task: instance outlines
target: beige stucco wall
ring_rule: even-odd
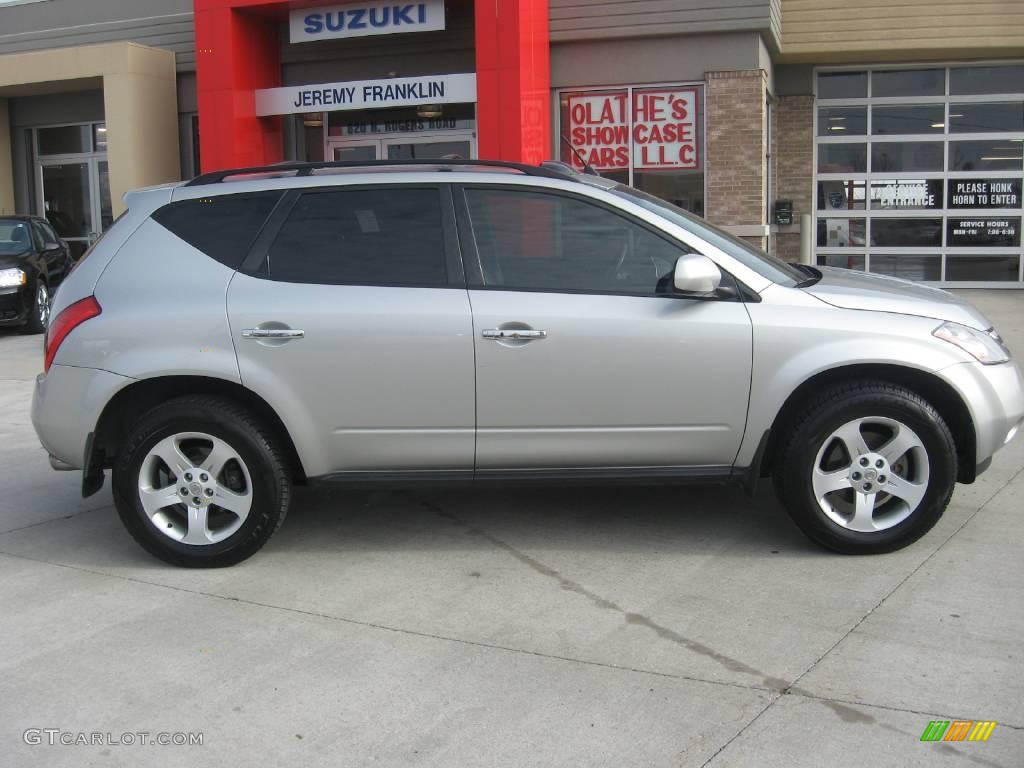
[[[114,216],[123,211],[123,194],[131,189],[176,180],[180,178],[175,57],[173,52],[131,43],[121,42],[100,45],[38,51],[0,56],[0,100],[5,104],[0,132],[0,208],[4,204],[6,189],[11,186],[11,158],[9,137],[4,132],[7,128],[5,96],[58,91],[60,81],[79,81],[84,78],[101,78],[103,83],[111,193]]]
[[[788,62],[827,63],[912,60],[925,58],[958,59],[983,57],[1020,56],[1024,53],[1024,2],[1020,0],[972,1],[968,0],[858,0],[782,0],[782,60]]]

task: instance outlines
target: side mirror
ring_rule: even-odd
[[[722,273],[716,264],[709,258],[700,254],[684,254],[679,257],[675,265],[673,281],[676,292],[687,295],[704,296],[714,294],[718,289],[722,280]]]

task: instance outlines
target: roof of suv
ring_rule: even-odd
[[[587,174],[581,174],[567,164],[556,161],[548,161],[538,165],[531,165],[501,161],[449,159],[340,162],[288,162],[271,165],[221,170],[200,175],[182,185],[187,187],[200,186],[229,182],[284,178],[306,177],[349,173],[438,172],[486,172],[502,174],[516,174],[567,181],[592,182],[602,178],[592,171]]]

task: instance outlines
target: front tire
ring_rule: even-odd
[[[282,524],[289,506],[291,491],[286,465],[273,436],[255,416],[230,399],[206,396],[186,396],[163,403],[145,414],[125,440],[113,467],[113,496],[120,518],[135,540],[151,554],[171,564],[184,567],[225,567],[241,562],[259,550]]]
[[[44,333],[48,327],[50,316],[51,299],[49,288],[41,276],[37,278],[33,301],[25,324],[21,331],[26,334],[37,334]]]
[[[793,520],[809,538],[825,547],[845,554],[873,554],[893,551],[911,544],[930,530],[941,517],[950,500],[958,471],[954,440],[941,415],[924,399],[905,387],[883,382],[865,381],[839,384],[819,394],[801,411],[784,436],[773,468],[776,491]]]

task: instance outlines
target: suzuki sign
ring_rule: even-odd
[[[415,3],[391,2],[374,2],[318,7],[292,10],[290,14],[290,39],[292,43],[408,32],[445,30],[445,13],[444,0],[421,0]]]

